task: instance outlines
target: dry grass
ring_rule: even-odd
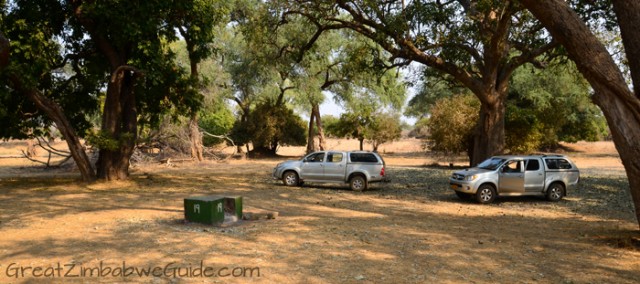
[[[534,198],[507,198],[488,206],[459,201],[446,187],[450,170],[445,167],[423,167],[436,162],[446,165],[442,158],[423,155],[418,140],[404,140],[381,148],[394,182],[374,185],[370,191],[359,193],[348,191],[347,187],[320,185],[288,188],[270,179],[271,168],[281,160],[230,160],[225,162],[183,163],[173,167],[146,164],[133,170],[132,179],[126,182],[87,184],[77,182],[77,173],[58,170],[49,171],[9,159],[0,160],[0,242],[0,283],[48,282],[243,283],[461,283],[636,283],[640,276],[640,257],[638,228],[629,199],[628,186],[622,167],[610,143],[581,143],[568,145],[583,174],[581,189],[557,204]],[[200,261],[212,267],[260,267],[260,277],[246,278],[133,277],[79,278],[10,278],[5,274],[11,262],[26,266],[54,266],[58,263],[90,267],[100,265],[121,266],[123,261],[130,266],[199,265]],[[280,217],[274,220],[245,221],[233,227],[220,228],[184,223],[182,201],[187,195],[243,195],[246,212],[279,211]],[[357,141],[329,141],[335,149],[355,149]],[[289,156],[300,156],[305,149],[285,148],[280,153]],[[20,144],[0,145],[0,156],[19,148]]]

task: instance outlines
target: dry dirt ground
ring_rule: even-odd
[[[46,170],[23,159],[0,158],[0,283],[80,283],[113,282],[170,283],[637,283],[640,278],[640,237],[630,200],[625,174],[612,144],[607,142],[566,144],[566,150],[582,170],[581,187],[561,202],[551,203],[538,198],[503,198],[491,206],[459,201],[448,188],[447,178],[452,170],[444,166],[451,162],[462,165],[464,160],[430,156],[422,153],[420,141],[409,139],[381,147],[393,179],[391,183],[373,185],[369,192],[352,192],[345,187],[330,185],[307,185],[303,187],[285,187],[270,178],[271,169],[283,159],[210,161],[201,163],[178,163],[173,166],[154,164],[139,165],[132,170],[131,180],[126,182],[85,184],[78,182],[78,173],[62,170]],[[183,198],[198,195],[243,195],[245,212],[278,211],[280,216],[272,220],[245,221],[223,228],[186,223],[183,214]],[[0,156],[19,155],[20,142],[2,142],[0,146]],[[330,147],[338,149],[354,149],[355,141],[331,140]],[[282,148],[281,155],[301,156],[303,148]],[[150,268],[149,276],[137,275]]]

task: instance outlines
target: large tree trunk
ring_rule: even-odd
[[[499,99],[504,97],[497,94],[490,95],[498,99],[491,103],[482,103],[473,141],[473,149],[470,161],[471,165],[476,165],[488,158],[495,155],[500,154],[504,151],[505,139],[505,104],[504,99]]]
[[[313,110],[312,115],[316,114],[315,115],[315,119],[317,128],[317,135],[319,142],[319,149],[322,150],[326,150],[326,142],[324,130],[320,112],[319,108],[319,104],[314,104],[313,106]]]
[[[630,69],[631,75],[636,97],[640,97],[640,31],[638,31],[638,24],[640,24],[640,1],[626,1],[614,0],[614,10],[616,14],[620,28],[624,47],[628,60],[628,65]]]
[[[378,148],[380,144],[376,141],[374,141],[376,140],[372,141],[372,151],[374,152],[378,152]]]
[[[640,32],[637,28],[640,23],[640,5],[639,1],[613,0],[614,7],[622,34],[623,42],[629,61],[635,88],[635,93],[629,89],[622,73],[604,46],[580,18],[564,1],[556,0],[521,0],[523,5],[539,19],[549,31],[566,49],[571,59],[574,60],[579,70],[590,83],[595,92],[593,100],[602,109],[612,133],[613,140],[618,151],[626,171],[630,186],[630,190],[636,212],[636,217],[640,225],[640,102],[638,96],[640,81]]]
[[[315,136],[314,127],[315,115],[313,107],[312,109],[309,120],[308,134],[307,146],[306,153],[308,154],[316,151],[315,142],[314,144]]]
[[[31,101],[35,103],[38,108],[46,113],[49,118],[53,120],[64,138],[71,154],[81,174],[83,181],[88,182],[96,181],[96,174],[93,166],[85,151],[85,147],[81,142],[75,130],[59,105],[35,90],[24,90],[21,93],[25,94]]]
[[[107,136],[116,146],[112,148],[107,147],[100,150],[98,161],[98,178],[109,180],[121,180],[128,179],[129,173],[130,158],[133,153],[137,136],[137,112],[134,89],[135,71],[130,67],[124,65],[115,69],[112,74],[112,78],[108,84],[107,93],[103,114],[102,129],[102,134]]]
[[[191,152],[191,157],[200,161],[204,161],[203,153],[202,134],[199,129],[198,122],[198,116],[197,112],[193,112],[189,121],[189,132]]]
[[[134,150],[137,137],[137,112],[134,88],[136,77],[143,74],[135,68],[126,64],[131,51],[127,44],[113,42],[106,36],[98,31],[97,24],[94,20],[86,17],[83,10],[82,1],[72,2],[75,16],[86,30],[91,40],[107,61],[111,69],[111,76],[107,88],[107,92],[103,112],[101,134],[111,141],[110,145],[100,149],[97,165],[97,172],[98,178],[106,180],[117,180],[128,179],[130,160]]]
[[[189,123],[189,135],[191,146],[191,157],[200,161],[204,161],[203,152],[203,141],[202,143],[203,136],[199,129],[198,122],[198,113],[195,111],[192,112]],[[200,84],[198,66],[198,62],[193,58],[194,48],[193,44],[190,37],[186,36],[187,34],[183,32],[183,36],[185,36],[187,44],[187,50],[189,54],[190,62],[190,77],[195,83],[198,89]]]

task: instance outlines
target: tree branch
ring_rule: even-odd
[[[40,137],[36,137],[37,143],[38,141],[38,146],[48,152],[59,156],[63,156],[65,157],[70,155],[70,152],[56,149],[47,142],[45,141]],[[44,146],[43,144],[44,142]]]
[[[526,50],[521,47],[516,49],[521,50],[522,54],[511,59],[505,68],[503,73],[501,75],[501,80],[507,80],[516,69],[526,63],[532,63],[536,65],[535,59],[541,55],[559,46],[559,42],[554,39],[552,41],[545,45],[533,50]]]
[[[345,27],[349,28],[371,39],[383,48],[396,57],[404,58],[408,60],[416,61],[428,66],[449,74],[468,88],[475,92],[481,91],[481,82],[465,70],[454,64],[446,61],[442,58],[437,56],[427,54],[420,49],[409,39],[393,31],[388,30],[385,26],[363,16],[353,9],[343,1],[337,1],[337,5],[346,11],[353,17],[354,21],[347,21],[334,18],[330,20],[342,23]],[[386,40],[381,40],[382,37],[392,39],[393,43]]]
[[[144,74],[143,72],[136,68],[132,66],[128,65],[120,65],[122,66],[118,66],[115,71],[114,70],[111,76],[111,83],[115,83],[120,72],[129,71],[139,76],[143,76]]]
[[[296,14],[300,15],[304,17],[314,24],[317,30],[312,37],[308,40],[306,44],[299,49],[298,54],[296,61],[297,63],[301,62],[304,58],[305,53],[310,50],[324,32],[331,30],[337,30],[345,27],[341,25],[323,25],[314,17],[311,14],[300,11],[288,11],[283,14],[282,19],[280,23],[287,23],[288,21],[286,18],[287,16]],[[285,49],[291,48],[290,46],[286,46],[281,48],[279,54],[281,56]]]

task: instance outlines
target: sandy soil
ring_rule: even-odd
[[[285,187],[270,178],[271,169],[282,159],[254,160],[228,160],[216,162],[137,165],[132,171],[132,180],[124,182],[87,184],[77,182],[78,174],[67,170],[46,170],[23,159],[0,158],[0,283],[85,283],[108,282],[175,283],[541,283],[636,283],[640,277],[640,237],[630,201],[624,170],[612,144],[608,142],[565,144],[565,148],[581,169],[582,185],[562,202],[550,203],[538,198],[503,198],[494,204],[486,206],[460,201],[448,190],[449,162],[464,165],[463,157],[453,159],[423,154],[420,140],[406,139],[381,148],[394,182],[375,185],[368,191],[360,193],[335,185],[309,185],[302,187]],[[223,228],[186,223],[183,214],[183,198],[198,195],[243,195],[245,212],[279,211],[278,219],[246,221]],[[21,143],[5,142],[0,145],[0,156],[18,155]],[[337,149],[355,149],[357,141],[331,140],[330,147]],[[287,156],[302,156],[303,148],[282,148],[280,154]],[[139,270],[158,267],[157,276],[137,276]],[[217,277],[198,277],[200,263]],[[102,263],[102,275],[96,278]]]

